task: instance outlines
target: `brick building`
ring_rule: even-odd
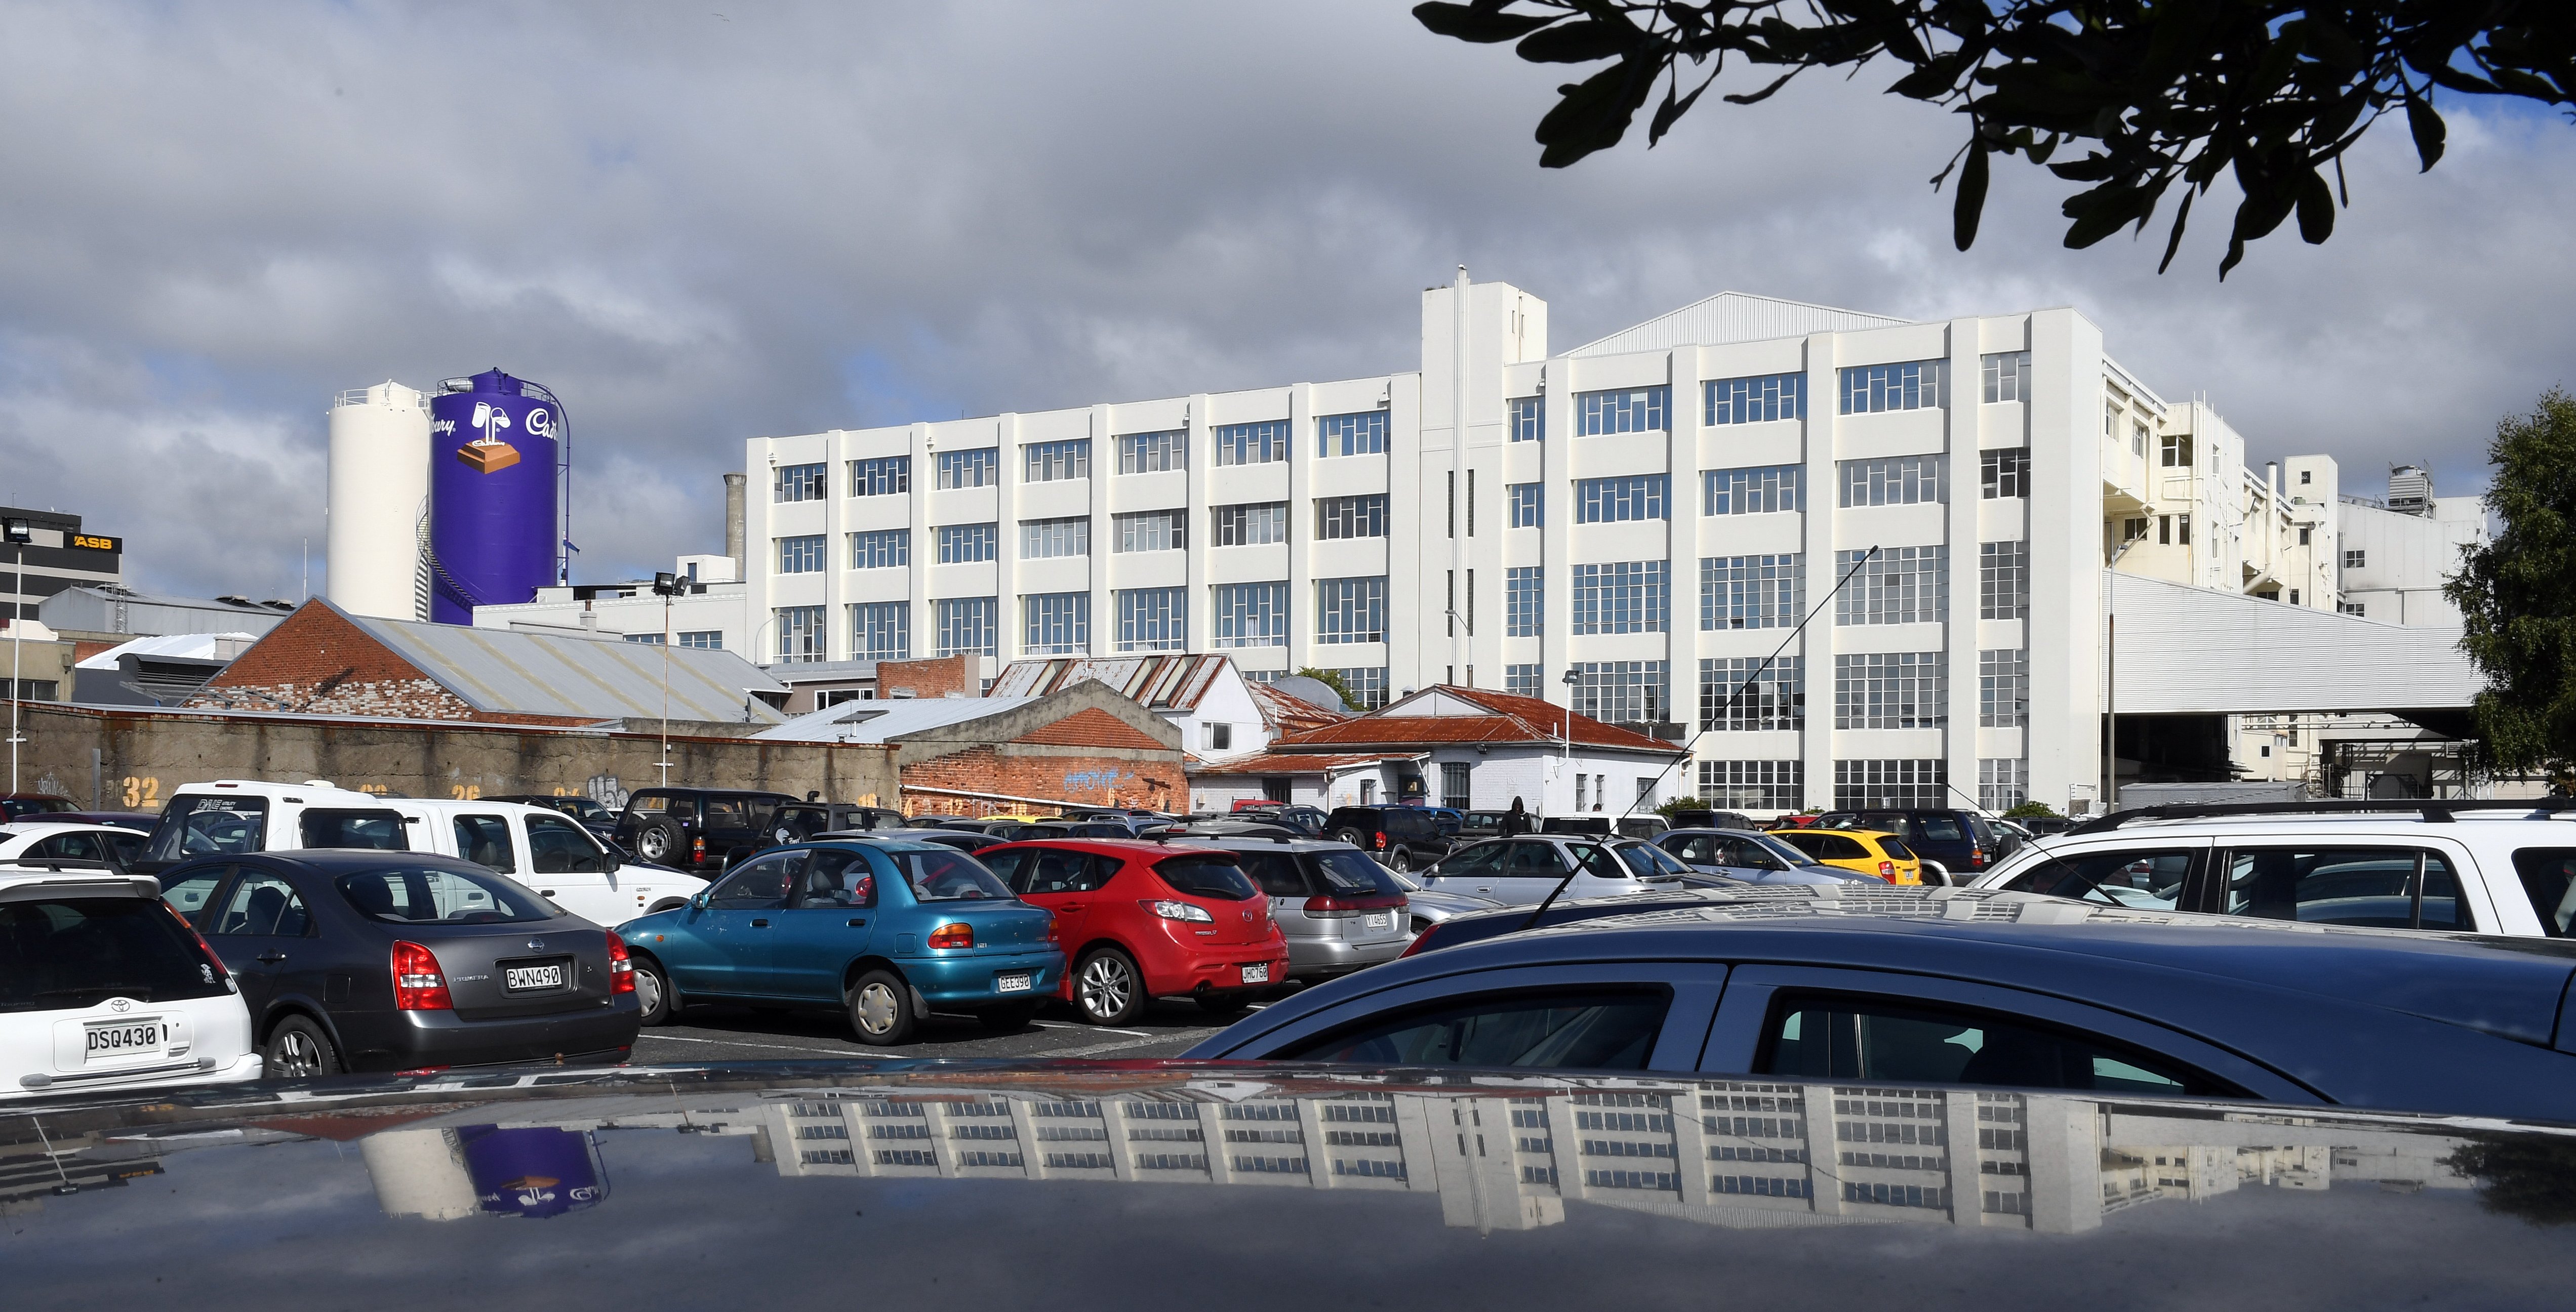
[[[754,735],[758,740],[785,743],[880,743],[893,747],[905,812],[971,815],[1053,810],[1079,806],[1113,806],[1176,810],[1187,806],[1186,761],[1180,730],[1155,711],[1096,681],[1040,695],[864,700],[825,708]]]

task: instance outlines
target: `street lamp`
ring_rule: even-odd
[[[1563,743],[1564,764],[1560,772],[1560,785],[1564,783],[1562,776],[1570,771],[1571,706],[1580,678],[1578,671],[1570,667],[1562,675],[1562,681],[1567,689],[1568,702],[1565,709]]]
[[[668,732],[669,684],[672,639],[671,626],[671,606],[673,598],[686,592],[687,584],[672,572],[656,572],[652,591],[664,601],[664,625],[661,644],[663,649],[661,751],[657,764],[661,786],[667,788],[670,764]]]
[[[25,612],[23,601],[23,551],[32,539],[31,525],[24,518],[6,521],[6,540],[13,546],[15,557],[10,624],[12,655],[12,673],[10,683],[10,792],[19,792],[19,762],[20,746],[24,739],[20,729],[20,705],[23,685],[21,658]]]

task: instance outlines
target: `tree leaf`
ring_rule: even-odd
[[[2446,125],[2427,97],[2416,95],[2410,90],[2405,100],[2407,122],[2421,165],[2419,172],[2428,172],[2443,155],[2446,144]]]
[[[1473,4],[1449,3],[1433,0],[1416,6],[1411,12],[1423,26],[1434,34],[1473,43],[1490,44],[1515,40],[1563,18],[1562,14],[1534,15],[1502,12],[1495,0],[1482,0]]]
[[[1970,249],[1976,238],[1989,181],[1987,152],[1978,144],[1972,142],[1959,175],[1953,213],[1954,245],[1960,252]]]
[[[1693,104],[1714,80],[1714,72],[1688,95],[1676,99],[1669,89],[1651,124],[1649,142],[1650,146],[1660,141],[1673,123],[1690,110]]]
[[[1561,99],[1540,121],[1535,135],[1542,147],[1541,166],[1551,168],[1564,168],[1595,152],[1617,144],[1651,89],[1654,68],[1638,66],[1636,61],[1622,60],[1580,83],[1560,86]]]
[[[2308,244],[2323,244],[2331,235],[2335,220],[2335,206],[2332,192],[2320,173],[2310,168],[2297,183],[2296,209],[2301,237]]]
[[[1623,20],[1614,21],[1594,18],[1535,31],[1514,47],[1520,57],[1531,62],[1586,63],[1627,54],[1638,46],[1641,33]]]

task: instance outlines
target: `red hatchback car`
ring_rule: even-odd
[[[1238,1013],[1266,989],[1287,979],[1288,955],[1284,934],[1270,917],[1268,899],[1228,852],[1179,844],[1109,839],[1069,839],[1005,843],[974,854],[1024,900],[1055,913],[1057,935],[1069,962],[1060,994],[1093,1023],[1114,1026],[1140,1017],[1152,996],[1189,996],[1214,1015]]]

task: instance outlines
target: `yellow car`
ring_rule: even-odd
[[[1819,829],[1779,830],[1771,835],[1795,847],[1822,864],[1876,876],[1892,884],[1913,886],[1922,884],[1921,860],[1893,833],[1867,830]]]

